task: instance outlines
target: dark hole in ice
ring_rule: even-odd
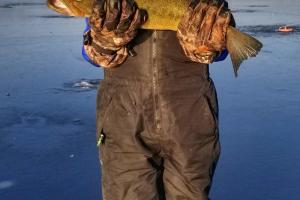
[[[0,129],[1,129],[12,126],[16,124],[18,124],[22,122],[21,118],[19,117],[19,113],[17,109],[10,107],[6,107],[4,108],[0,108],[0,113],[5,113],[5,115],[0,115],[0,121],[1,121],[0,125]]]
[[[0,108],[1,113],[5,113],[5,117],[0,117],[1,122],[0,125],[0,130],[3,129],[11,127],[16,125],[21,124],[25,126],[33,126],[45,124],[46,125],[57,125],[74,124],[79,125],[83,123],[80,119],[74,118],[74,116],[65,114],[51,113],[47,113],[32,111],[33,110],[27,111],[23,110],[23,108],[12,107],[9,107],[5,108]]]
[[[260,12],[258,10],[250,9],[236,9],[231,11],[233,12],[231,13],[253,13]]]
[[[58,19],[63,18],[74,18],[72,16],[58,15],[45,15],[41,16],[35,16],[41,18],[53,19],[57,19],[58,17]]]
[[[273,52],[269,50],[262,50],[262,52],[270,54]]]
[[[262,8],[271,7],[268,5],[250,5],[247,7],[254,8]]]
[[[13,8],[11,6],[7,5],[0,5],[0,8]]]
[[[19,6],[41,6],[46,4],[44,3],[35,3],[31,2],[33,3],[8,3],[1,5],[0,4],[0,8],[11,8]]]

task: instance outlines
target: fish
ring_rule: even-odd
[[[168,30],[177,31],[177,28],[182,16],[183,16],[192,0],[135,0],[138,7],[147,11],[148,15],[148,20],[140,27],[143,29]],[[234,74],[236,78],[238,75],[238,71],[242,63],[246,60],[252,57],[256,57],[261,50],[263,45],[259,40],[248,34],[240,31],[236,27],[228,26],[226,34],[226,48],[229,52],[232,63]],[[92,12],[92,7],[96,0],[47,0],[47,4],[49,8],[59,13],[70,16],[81,17],[87,17],[91,16]]]

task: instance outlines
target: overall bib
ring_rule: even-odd
[[[113,68],[104,68],[104,77],[99,86],[97,97],[97,139],[100,140],[99,152],[102,174],[102,186],[103,200],[208,200],[209,193],[214,173],[220,154],[220,148],[218,122],[218,103],[216,90],[213,82],[209,75],[209,65],[191,62],[184,54],[174,31],[141,30],[137,37],[133,42],[134,49],[138,54],[134,57],[130,57],[120,66]]]

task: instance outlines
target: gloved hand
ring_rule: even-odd
[[[134,39],[137,34],[137,30],[147,19],[147,15],[146,11],[139,9],[133,0],[96,0],[94,5],[92,14],[88,21],[91,29],[85,33],[84,40],[84,47],[87,54],[93,62],[104,67],[114,67],[124,62],[128,55],[128,49],[126,45],[132,40]]]
[[[96,0],[96,3],[93,9],[92,16],[90,17],[91,35],[95,43],[101,47],[105,49],[112,50],[119,50],[131,41],[137,34],[137,30],[142,24],[146,22],[147,16],[146,12],[137,8],[137,6],[133,0]]]
[[[227,2],[220,0],[194,0],[190,5],[187,11],[181,20],[178,26],[177,36],[182,47],[187,57],[188,57],[193,61],[207,64],[212,63],[215,57],[219,55],[222,51],[226,49],[226,37],[227,27],[230,25],[235,26],[235,22],[231,13],[227,7]]]

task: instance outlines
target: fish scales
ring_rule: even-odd
[[[186,10],[191,0],[135,0],[139,8],[146,10],[148,14],[148,21],[140,28],[147,29],[170,30],[176,30],[179,23],[181,17]],[[48,0],[48,6],[52,9],[63,14],[64,10],[54,5],[60,3],[66,6],[70,11],[69,15],[83,17],[89,17],[92,12],[92,7],[95,1],[96,0]]]
[[[136,0],[138,7],[146,10],[148,14],[148,21],[141,27],[144,29],[170,30],[172,30],[176,31],[180,20],[184,13],[187,9],[190,2],[190,0],[176,0],[178,1],[170,0]]]

